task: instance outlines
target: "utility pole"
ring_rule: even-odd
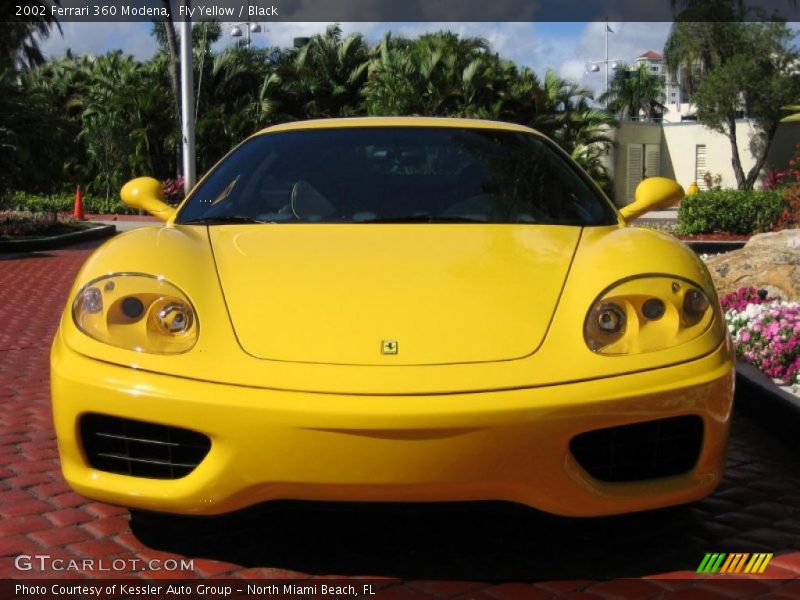
[[[187,9],[185,18],[181,21],[180,32],[181,99],[182,108],[181,112],[183,155],[184,190],[187,195],[194,185],[196,177],[195,165],[196,161],[195,150],[195,127],[192,40],[192,23]],[[185,7],[190,8],[191,0],[184,0]]]
[[[609,36],[610,28],[608,24],[608,16],[605,19],[605,81],[605,86],[606,98],[608,93],[609,83]],[[608,104],[606,100],[606,109]]]

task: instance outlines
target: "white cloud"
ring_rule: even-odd
[[[561,76],[573,79],[594,90],[602,91],[604,84],[604,71],[587,75],[585,71],[586,61],[605,59],[605,22],[580,24],[515,22],[511,23],[445,22],[388,23],[384,22],[347,22],[341,24],[344,33],[361,32],[371,43],[378,42],[387,30],[396,35],[414,37],[422,33],[443,30],[451,30],[463,36],[478,36],[487,39],[495,52],[524,66],[529,66],[542,76],[546,68],[554,68]],[[76,53],[99,53],[118,48],[141,59],[150,58],[157,46],[150,33],[151,23],[91,23],[71,22],[62,24],[63,37],[55,32],[40,45],[48,56],[59,56],[69,47]],[[611,23],[614,33],[609,35],[609,57],[630,61],[649,48],[661,52],[670,27],[670,23]],[[324,31],[327,24],[316,22],[262,22],[263,31],[252,35],[253,43],[258,46],[291,46],[295,37],[307,37]],[[231,23],[222,23],[222,37],[216,46],[225,48],[236,40],[230,36]]]
[[[587,61],[605,59],[605,22],[579,24],[569,27],[559,24],[518,22],[490,23],[469,22],[367,23],[341,23],[344,33],[362,32],[370,42],[378,41],[388,30],[397,35],[413,37],[429,31],[449,30],[464,36],[478,36],[487,39],[495,52],[522,65],[531,67],[541,75],[549,67],[555,69],[561,76],[577,80],[591,89],[602,91],[604,84],[604,70],[598,73],[587,75],[585,69]],[[609,58],[618,58],[630,63],[643,52],[650,49],[662,52],[671,23],[611,23],[614,34],[609,34]],[[324,31],[326,25],[319,23],[271,23],[269,32],[265,38],[258,38],[258,45],[291,45],[293,37],[308,36]]]
[[[403,23],[371,22],[345,22],[340,24],[345,34],[356,32],[364,34],[367,40],[372,43],[379,41],[386,32],[405,37],[415,37],[423,33],[447,30],[457,33],[462,36],[475,36],[484,38],[490,43],[494,51],[521,64],[534,67],[555,66],[554,61],[548,61],[548,56],[554,55],[554,42],[561,44],[561,39],[552,39],[547,37],[545,24],[525,22],[501,23],[466,22],[425,22]],[[307,37],[324,31],[328,24],[315,22],[269,23],[269,31],[266,35],[256,34],[253,38],[253,43],[262,46],[268,45],[285,46],[291,45],[295,37]],[[233,23],[224,23],[223,32],[227,36]],[[221,45],[228,45],[234,42],[231,38],[219,40]],[[564,45],[571,45],[568,39]]]
[[[117,22],[65,22],[61,24],[63,35],[55,28],[48,38],[40,42],[40,46],[47,57],[53,57],[63,55],[66,50],[70,49],[77,54],[90,53],[97,54],[104,53],[110,50],[121,49],[127,54],[132,54],[139,59],[146,59],[152,56],[156,48],[156,43],[150,34],[151,23]]]
[[[586,73],[587,61],[604,61],[606,57],[605,43],[606,37],[604,22],[587,23],[581,36],[575,43],[572,51],[557,68],[562,75],[576,80],[599,94],[603,91],[605,84],[605,66],[600,64],[600,70],[595,73]],[[650,50],[662,53],[672,23],[659,22],[645,23],[626,23],[611,23],[610,26],[614,33],[608,33],[608,59],[631,63],[643,52]]]

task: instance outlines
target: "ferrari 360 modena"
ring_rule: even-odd
[[[644,212],[680,201],[684,190],[674,181],[653,176],[642,181],[631,204],[618,210],[584,172],[550,140],[525,126],[477,120],[411,118],[364,118],[300,122],[271,127],[245,140],[209,171],[177,208],[165,204],[158,181],[143,177],[127,183],[120,193],[126,204],[158,216],[164,223],[120,234],[98,248],[79,271],[52,346],[52,401],[63,474],[74,490],[93,499],[147,511],[201,515],[220,514],[275,499],[334,501],[510,501],[560,515],[583,516],[623,513],[691,502],[711,494],[721,479],[731,416],[734,361],[719,303],[706,266],[690,249],[668,234],[627,225]]]

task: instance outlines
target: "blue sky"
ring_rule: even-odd
[[[555,69],[560,75],[576,80],[596,91],[602,91],[605,82],[604,71],[586,74],[586,61],[605,59],[605,22],[581,23],[508,23],[451,22],[447,23],[380,23],[341,23],[344,32],[361,32],[371,41],[379,40],[387,31],[406,36],[414,36],[427,31],[450,30],[465,35],[481,36],[487,39],[499,54],[520,64],[530,66],[541,74],[547,67]],[[71,22],[62,24],[63,37],[56,32],[41,45],[49,56],[60,56],[68,47],[78,53],[100,53],[118,48],[141,59],[150,58],[156,47],[150,33],[151,23],[95,23]],[[639,23],[610,23],[614,33],[609,35],[609,58],[632,62],[636,56],[648,50],[662,51],[670,26],[667,22]],[[290,46],[294,37],[311,35],[325,30],[326,23],[271,22],[261,24],[267,31],[253,35],[253,43],[258,46]],[[231,24],[223,24],[223,36],[218,45],[223,46],[234,42],[229,33]]]

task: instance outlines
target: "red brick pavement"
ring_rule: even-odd
[[[114,560],[193,559],[194,571],[168,574],[172,577],[200,577],[303,578],[309,576],[286,567],[294,556],[280,556],[279,548],[273,563],[248,564],[249,560],[214,560],[203,543],[179,553],[164,551],[165,544],[148,547],[148,535],[132,529],[128,511],[88,500],[70,491],[60,475],[49,404],[48,373],[48,349],[74,275],[91,250],[85,247],[12,257],[0,257],[0,577],[24,577],[28,578],[89,576],[89,573],[33,569],[22,573],[14,568],[14,557],[21,554],[47,554],[54,559],[74,560],[95,559]],[[417,599],[459,597],[480,600],[510,600],[558,597],[567,598],[654,598],[670,591],[687,598],[727,598],[740,596],[732,580],[719,577],[685,581],[695,575],[690,571],[662,573],[654,572],[646,579],[617,579],[606,581],[540,581],[536,583],[490,583],[414,580],[403,582],[387,581],[378,595],[383,598],[412,598]],[[774,577],[798,578],[800,574],[800,552],[789,552],[774,559],[766,577],[745,581],[747,597],[800,598],[800,581],[776,581]],[[109,575],[161,578],[167,573],[127,570]],[[388,573],[370,569],[368,560],[362,574],[372,576],[396,575],[394,568]],[[312,553],[316,542],[309,538],[305,547]],[[459,522],[468,529],[472,524],[471,516]],[[315,577],[336,572],[315,569]],[[409,547],[403,556],[414,558],[415,549]],[[491,567],[494,557],[489,554],[482,559]],[[582,572],[579,559],[574,564],[574,573]],[[564,553],[563,562],[572,562],[571,553]],[[643,574],[632,565],[630,576]],[[653,540],[652,552],[658,552],[658,540]],[[298,546],[289,544],[289,554]],[[578,536],[574,547],[582,547]]]

